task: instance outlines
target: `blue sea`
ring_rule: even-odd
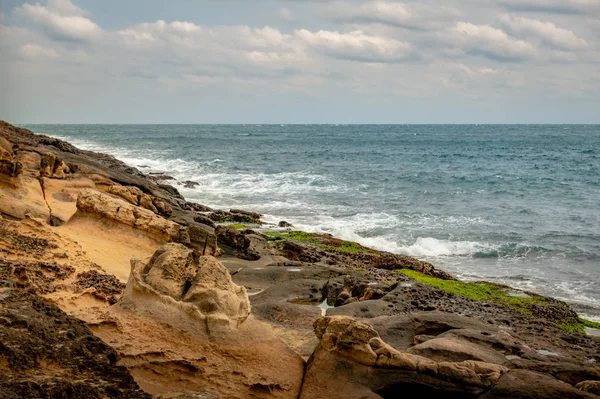
[[[600,125],[25,125],[28,129],[67,140],[80,148],[108,153],[145,172],[165,172],[180,181],[190,180],[200,183],[196,189],[187,189],[173,183],[187,199],[218,208],[242,208],[263,213],[267,222],[285,220],[302,230],[328,233],[375,248],[414,256],[428,261],[466,280],[490,280],[568,300],[587,317],[600,316]]]

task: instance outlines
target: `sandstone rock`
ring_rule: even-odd
[[[22,166],[23,173],[35,177],[39,176],[41,159],[41,155],[35,152],[31,151],[20,150],[15,154],[15,158]]]
[[[133,205],[139,205],[140,201],[140,197],[141,197],[143,193],[139,188],[132,186],[128,186],[114,185],[108,188],[107,192],[118,196],[124,199],[128,202]]]
[[[504,399],[508,398],[515,399],[591,399],[596,397],[596,396],[577,389],[568,384],[554,379],[549,375],[523,370],[510,370],[502,376],[491,390],[481,397],[481,399]]]
[[[147,209],[151,211],[156,214],[159,214],[158,209],[154,206],[153,201],[151,196],[147,194],[142,194],[139,198],[139,206],[145,209]]]
[[[400,352],[383,341],[373,327],[346,317],[322,317],[315,322],[315,333],[320,339],[320,343],[309,362],[301,398],[306,399],[322,397],[342,398],[383,397],[397,397],[408,394],[420,394],[424,397],[459,397],[460,392],[466,397],[474,397],[483,393],[495,384],[506,371],[504,367],[488,363],[473,361],[450,362],[446,361],[440,362],[413,354]]]
[[[80,192],[85,189],[93,189],[96,187],[93,181],[85,177],[64,179],[54,179],[43,177],[41,179],[45,199],[50,210],[52,217],[59,220],[62,223],[66,222],[76,213],[77,209],[76,204],[77,198]]]
[[[50,218],[50,212],[45,200],[41,185],[39,180],[33,177],[24,175],[20,175],[16,177],[12,177],[5,174],[0,174],[0,212],[7,215],[20,219],[24,219],[26,214],[46,220]]]
[[[167,217],[171,215],[173,211],[173,208],[165,201],[157,198],[153,198],[153,204],[158,211],[159,214],[163,216]]]
[[[60,179],[64,178],[66,174],[70,172],[68,165],[62,160],[58,158],[55,154],[51,153],[45,153],[41,155],[40,168],[40,176],[47,177],[59,178]]]
[[[262,216],[260,213],[247,211],[238,209],[230,209],[231,214],[232,213],[244,215],[248,216],[253,219],[259,220]]]
[[[208,315],[219,314],[223,314],[230,320],[237,322],[242,322],[250,315],[250,306],[247,294],[245,288],[237,285],[232,282],[230,274],[224,266],[213,257],[208,256],[204,256],[199,258],[196,275],[191,282],[191,286],[183,298],[184,301],[193,303],[199,308],[201,312]]]
[[[234,284],[226,268],[213,257],[206,256],[195,259],[193,255],[193,251],[180,244],[170,243],[161,247],[146,264],[138,260],[132,261],[132,269],[129,281],[121,302],[128,306],[137,306],[142,302],[139,298],[153,297],[167,308],[173,307],[182,311],[196,319],[204,322],[209,329],[218,330],[225,328],[234,327],[245,320],[250,314],[250,305],[245,288]],[[174,299],[175,303],[165,300],[165,296]]]
[[[155,289],[161,293],[172,297],[177,300],[181,300],[190,283],[197,273],[197,265],[195,265],[191,250],[182,245],[171,243],[163,246],[157,250],[150,260],[144,271],[146,274],[145,281]]]
[[[579,383],[574,387],[588,393],[589,393],[600,396],[600,381],[583,381]]]
[[[417,345],[410,348],[407,352],[419,355],[438,361],[449,361],[458,362],[468,360],[472,360],[481,361],[489,363],[502,364],[507,362],[503,354],[494,350],[483,347],[461,339],[439,337],[432,339]]]
[[[130,204],[102,193],[88,189],[81,192],[77,200],[77,208],[79,212],[85,213],[108,219],[117,222],[145,231],[166,241],[186,243],[190,244],[190,238],[186,229],[182,226],[156,215],[150,211]]]
[[[199,187],[199,183],[192,181],[191,181],[187,180],[189,181],[184,181],[179,184],[183,185],[186,188],[192,189],[197,187],[198,185]]]

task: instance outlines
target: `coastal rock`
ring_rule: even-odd
[[[250,308],[246,290],[233,283],[227,270],[213,257],[195,258],[190,250],[179,244],[170,243],[160,248],[148,262],[132,260],[132,271],[124,294],[116,305],[105,310],[81,312],[78,316],[84,318],[99,337],[108,342],[118,351],[121,359],[119,363],[127,367],[140,387],[151,394],[163,397],[197,397],[208,394],[218,397],[243,399],[250,397],[296,399],[300,391],[304,367],[302,359],[280,341],[268,327],[249,318]]]
[[[40,178],[45,199],[50,212],[55,224],[61,224],[66,222],[76,213],[77,209],[76,204],[77,198],[80,192],[85,189],[96,189],[95,183],[90,179],[83,177],[69,176],[69,178],[63,179],[55,179],[44,177]]]
[[[77,206],[78,212],[108,219],[115,222],[121,223],[146,232],[166,241],[190,243],[190,239],[187,230],[182,226],[156,215],[150,211],[130,204],[94,190],[83,190],[79,195],[77,201]]]
[[[38,297],[23,290],[11,289],[0,289],[0,396],[7,399],[36,398],[112,398],[150,399],[151,396],[141,391],[125,367],[116,365],[118,357],[115,351],[96,337],[92,333],[84,323],[64,313],[54,305],[46,303]]]
[[[508,369],[501,366],[488,363],[473,361],[450,362],[446,361],[439,362],[417,355],[400,352],[383,341],[375,329],[369,325],[346,317],[328,317],[319,318],[314,325],[315,333],[320,340],[319,345],[309,360],[301,397],[303,399],[326,397],[337,398],[367,398],[396,397],[401,394],[411,394],[431,397],[477,397],[493,386]]]
[[[37,178],[22,174],[16,177],[14,177],[4,174],[0,174],[0,212],[15,218],[24,219],[27,214],[45,220],[49,220],[50,215],[50,211],[46,202],[40,182]]]
[[[210,324],[216,322],[219,326],[224,324],[234,326],[246,319],[250,313],[250,305],[245,288],[236,285],[232,281],[227,269],[213,257],[203,256],[196,260],[193,255],[193,251],[180,244],[170,243],[159,248],[147,264],[137,260],[132,261],[132,270],[129,282],[121,303],[135,305],[140,292],[146,295],[154,290],[161,295],[166,295],[180,302],[178,306],[201,320],[205,320],[209,329],[217,326]]]
[[[45,153],[41,155],[40,168],[40,176],[45,177],[49,177],[61,179],[64,178],[66,174],[70,173],[70,169],[68,165],[54,154],[50,153]]]
[[[600,396],[600,381],[582,381],[575,386],[577,389],[596,395]]]
[[[566,383],[556,380],[548,375],[525,370],[510,370],[502,376],[490,391],[479,398],[482,399],[504,399],[508,398],[521,399],[590,399],[597,398],[597,396],[577,389]]]
[[[180,183],[183,187],[191,189],[195,188],[200,185],[199,184],[199,183],[193,181],[189,181],[188,179],[188,181],[184,181]]]
[[[143,192],[139,188],[132,186],[113,185],[108,188],[107,192],[118,196],[124,199],[128,202],[133,205],[139,205],[140,201],[140,197],[142,196]]]

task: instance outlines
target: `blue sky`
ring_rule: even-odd
[[[133,0],[61,0],[35,1],[2,0],[0,8],[0,118],[16,123],[600,123],[600,0],[483,0],[411,1],[357,0],[330,1],[322,0],[265,1]]]

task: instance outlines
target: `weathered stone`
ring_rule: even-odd
[[[216,314],[224,314],[228,319],[236,322],[240,322],[246,319],[250,313],[250,306],[245,287],[238,286],[232,282],[230,274],[224,266],[213,257],[207,256],[199,257],[196,275],[191,283],[191,286],[183,298],[184,301],[193,303],[199,308],[201,312],[207,315]]]
[[[128,202],[133,205],[139,205],[140,201],[140,197],[141,197],[143,193],[139,188],[132,186],[128,186],[114,185],[108,188],[107,192],[118,196],[124,199]]]
[[[163,294],[168,295],[177,300],[181,299],[197,272],[197,266],[194,261],[191,250],[180,244],[171,243],[163,246],[155,252],[143,271],[146,273],[145,281],[150,285]]]
[[[135,206],[97,191],[89,190],[83,190],[79,195],[77,202],[77,207],[78,211],[105,218],[145,231],[162,239],[169,241],[184,243],[190,243],[190,238],[186,229],[182,226],[158,216],[151,211]]]
[[[591,381],[587,380],[589,381],[583,381],[577,384],[575,387],[576,388],[589,393],[600,396],[600,381]]]

